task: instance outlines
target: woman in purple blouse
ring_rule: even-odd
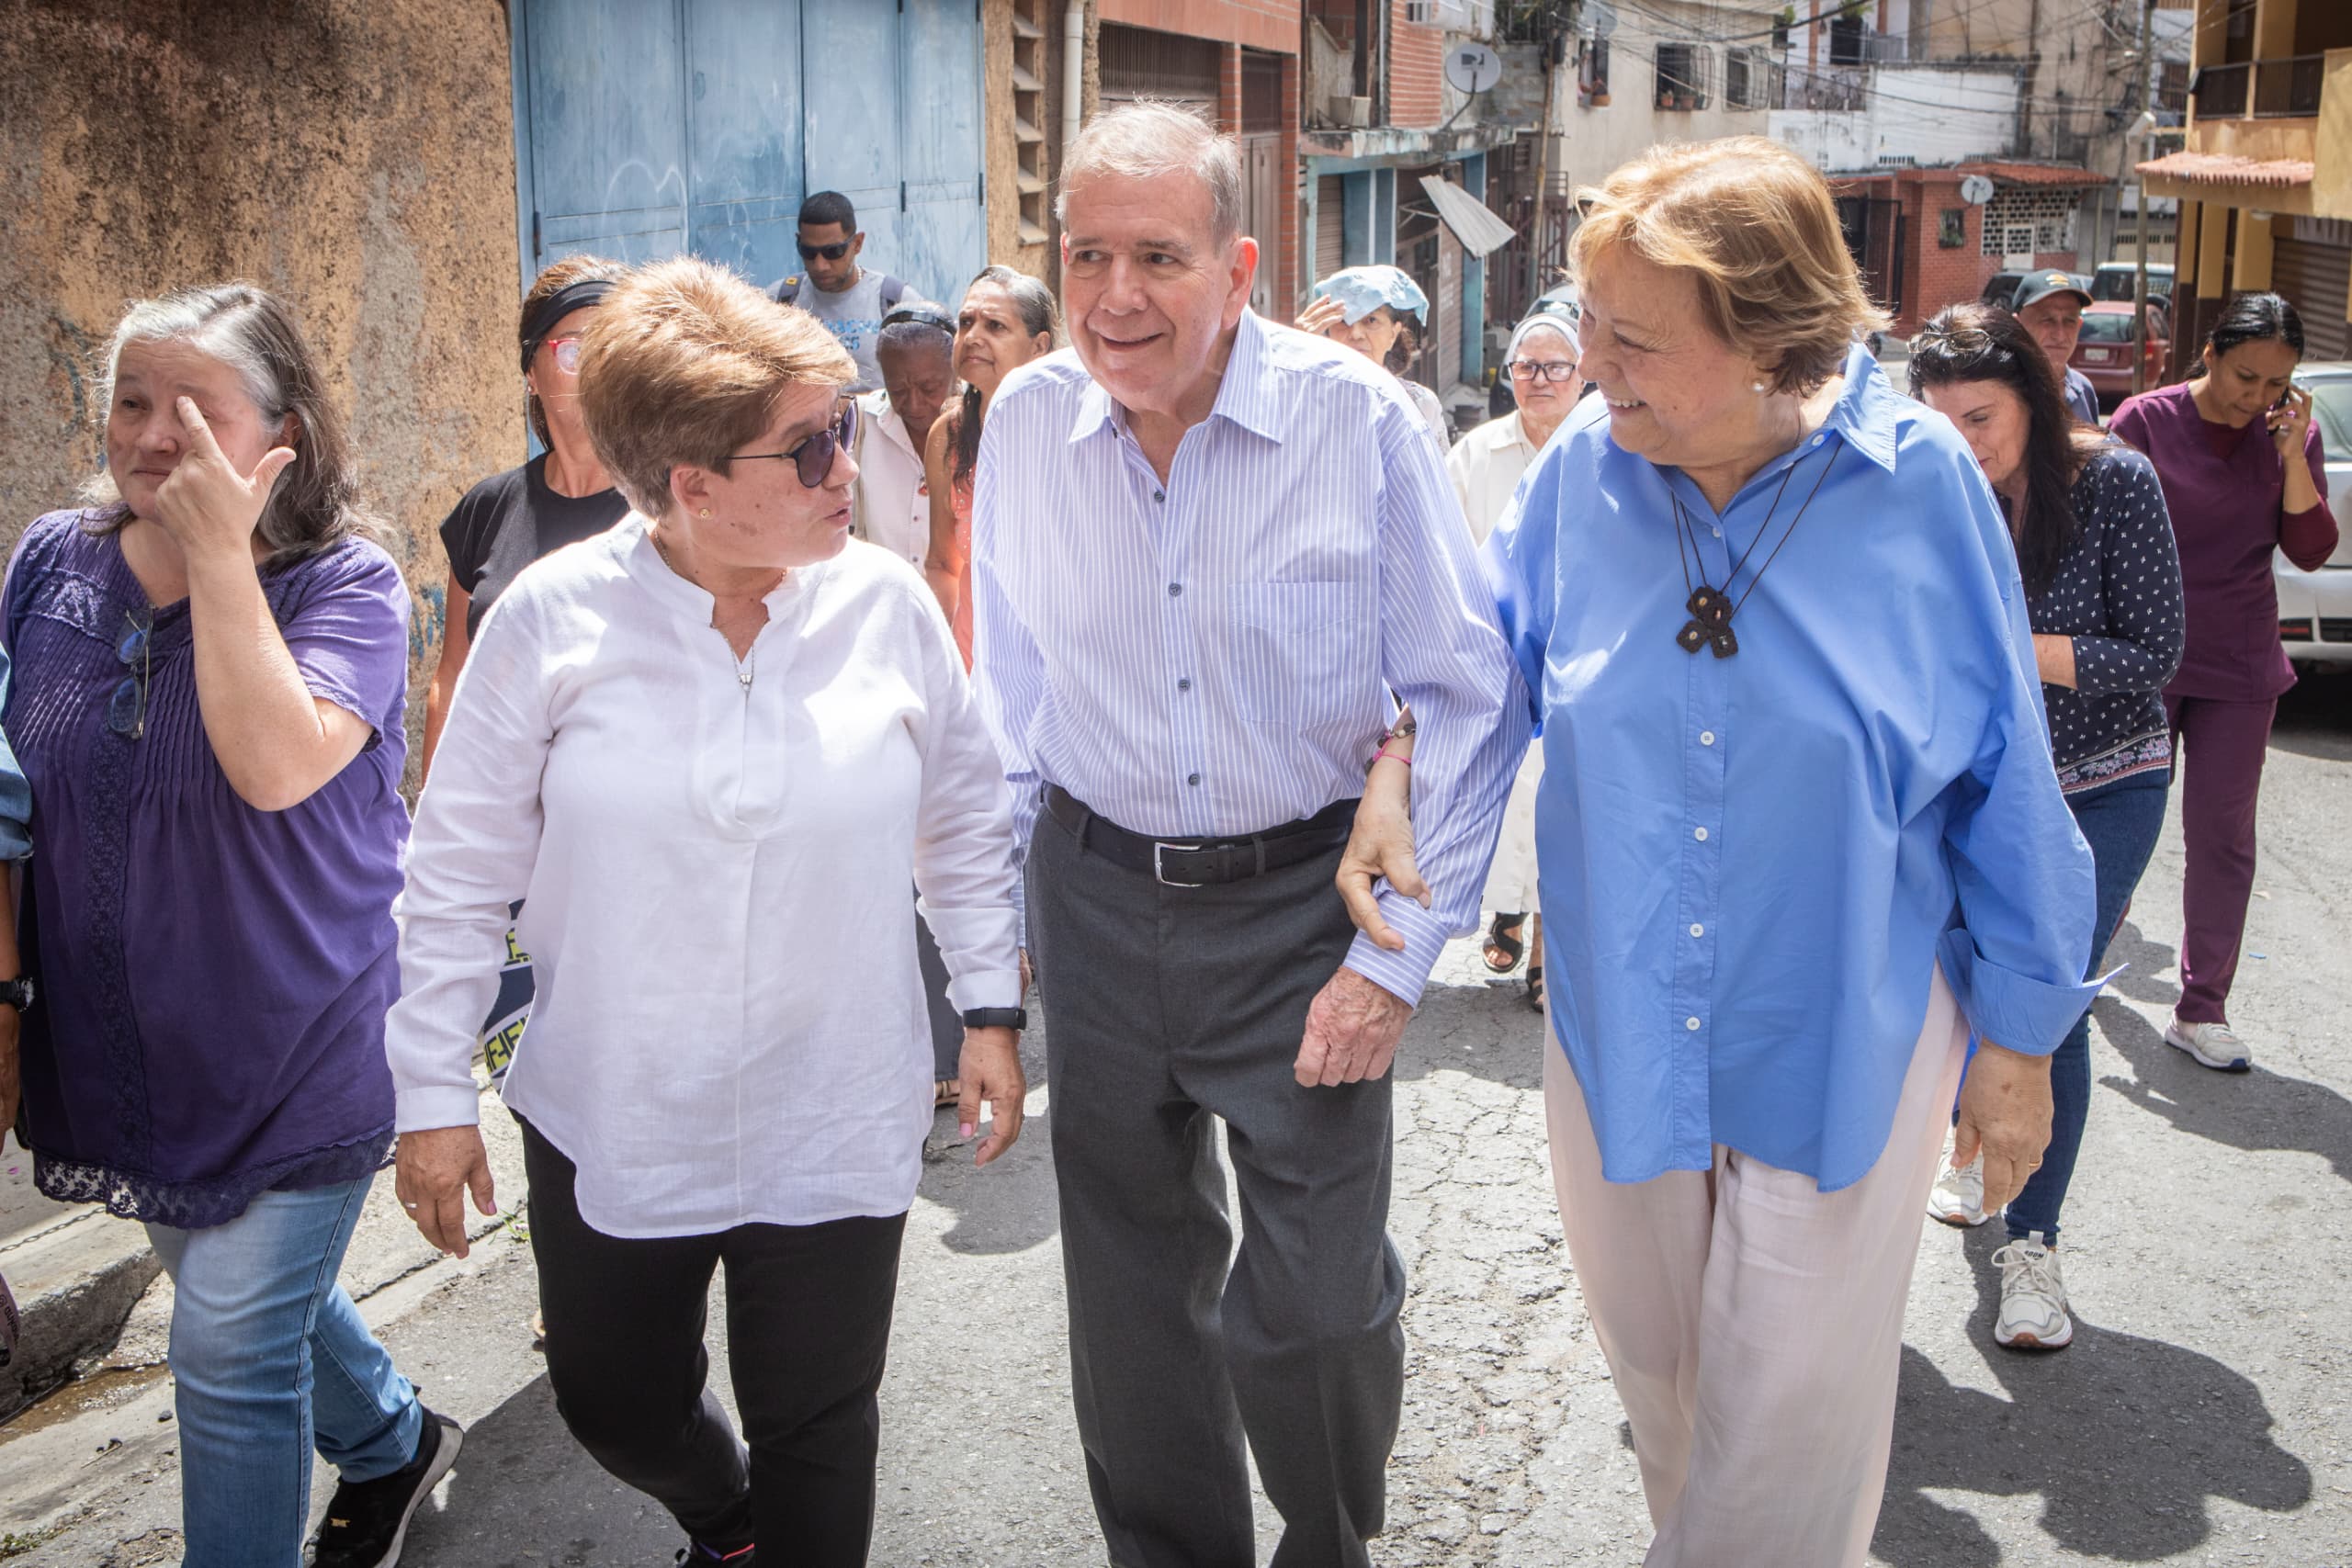
[[[2186,602],[2187,649],[2165,695],[2182,790],[2186,873],[2181,998],[2164,1037],[2204,1066],[2223,1071],[2247,1071],[2250,1055],[2227,1021],[2226,1004],[2236,968],[2255,874],[2256,803],[2276,701],[2295,681],[2279,641],[2271,556],[2278,549],[2301,570],[2317,570],[2335,547],[2338,528],[2326,502],[2324,454],[2309,393],[2290,382],[2305,342],[2295,309],[2275,292],[2233,298],[2209,334],[2196,378],[2125,401],[2110,421],[2110,433],[2146,454],[2156,469],[2173,524]]]
[[[320,1568],[394,1562],[409,1514],[456,1457],[458,1429],[424,1407],[334,1279],[369,1187],[391,1144],[394,1094],[383,1049],[384,1014],[400,989],[390,905],[401,886],[408,594],[360,507],[343,424],[286,307],[259,288],[235,284],[178,291],[132,307],[110,344],[103,404],[106,470],[80,508],[51,513],[28,526],[10,565],[0,621],[16,677],[1,717],[34,793],[20,937],[40,1000],[23,1020],[24,1131],[42,1191],[141,1221],[175,1286],[170,1351],[181,1444],[185,1568],[294,1568],[301,1557],[312,1448],[342,1472],[314,1558]]]

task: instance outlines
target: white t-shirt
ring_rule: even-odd
[[[936,598],[906,562],[854,539],[834,559],[796,570],[765,600],[770,617],[741,664],[711,623],[712,598],[664,565],[634,513],[608,532],[533,564],[503,593],[473,644],[415,820],[399,915],[402,995],[386,1022],[401,1130],[476,1122],[474,1032],[492,1001],[511,902],[525,897],[518,941],[535,962],[537,1009],[504,1086],[506,1101],[577,1164],[580,1213],[605,1235],[638,1238],[713,1234],[752,1222],[799,1225],[909,1208],[933,1111],[933,1060],[909,885],[918,887],[959,1010],[1019,1004],[1010,795]]]
[[[882,386],[876,352],[884,312],[880,302],[884,275],[875,269],[862,269],[856,281],[842,292],[830,294],[817,288],[812,278],[803,276],[793,303],[826,323],[857,364],[857,379],[849,389],[861,394]]]

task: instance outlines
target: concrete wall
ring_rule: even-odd
[[[1850,111],[1775,110],[1770,115],[1770,136],[1802,153],[1825,171],[1861,171],[1905,160],[1926,166],[2007,155],[2013,146],[2019,83],[2007,65],[1983,71],[1885,66],[1878,68],[1864,108]]]
[[[0,254],[0,542],[12,543],[30,518],[63,503],[99,464],[91,401],[98,353],[128,300],[177,285],[246,277],[292,302],[350,421],[370,502],[399,528],[415,604],[412,673],[421,678],[437,649],[446,566],[434,528],[473,481],[519,460],[525,441],[520,380],[512,356],[518,275],[507,29],[502,7],[483,0],[0,0],[0,210],[9,214]]]
[[[1773,13],[1759,6],[1693,6],[1676,0],[1657,0],[1640,8],[1621,6],[1610,45],[1609,103],[1596,107],[1581,101],[1572,44],[1568,62],[1554,73],[1553,130],[1560,139],[1548,164],[1555,190],[1601,183],[1616,167],[1656,145],[1767,132],[1770,118],[1766,109],[1729,107],[1724,91],[1724,47],[1711,47],[1708,107],[1685,110],[1658,108],[1655,59],[1659,42],[1769,30]],[[1521,69],[1540,83],[1540,66],[1528,51],[1506,50],[1507,76]]]

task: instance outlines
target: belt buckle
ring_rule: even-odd
[[[1160,885],[1176,887],[1195,888],[1209,886],[1205,883],[1171,881],[1165,874],[1163,857],[1165,852],[1172,850],[1182,852],[1194,852],[1205,847],[1199,843],[1175,843],[1155,840],[1153,846],[1153,875]]]

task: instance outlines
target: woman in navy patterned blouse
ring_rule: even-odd
[[[2145,457],[2089,427],[2073,425],[2052,371],[2032,338],[2006,309],[1972,304],[1951,308],[1931,320],[1911,346],[1910,391],[1951,420],[1970,445],[2002,505],[2016,540],[2060,783],[2096,863],[2098,911],[2091,976],[2121,919],[2161,830],[2172,767],[2168,726],[2161,692],[2179,663],[2185,640],[2182,590],[2170,520],[2157,477]],[[2090,1080],[2087,1011],[2052,1057],[2053,1130],[2042,1164],[2005,1213],[2011,1243],[1996,1255],[2004,1269],[1996,1340],[2010,1348],[2056,1349],[2070,1342],[2073,1331],[2055,1250],[2059,1217],[2087,1117]],[[1984,1223],[1981,1172],[1947,1167],[1929,1199],[1932,1217],[1962,1226]]]

